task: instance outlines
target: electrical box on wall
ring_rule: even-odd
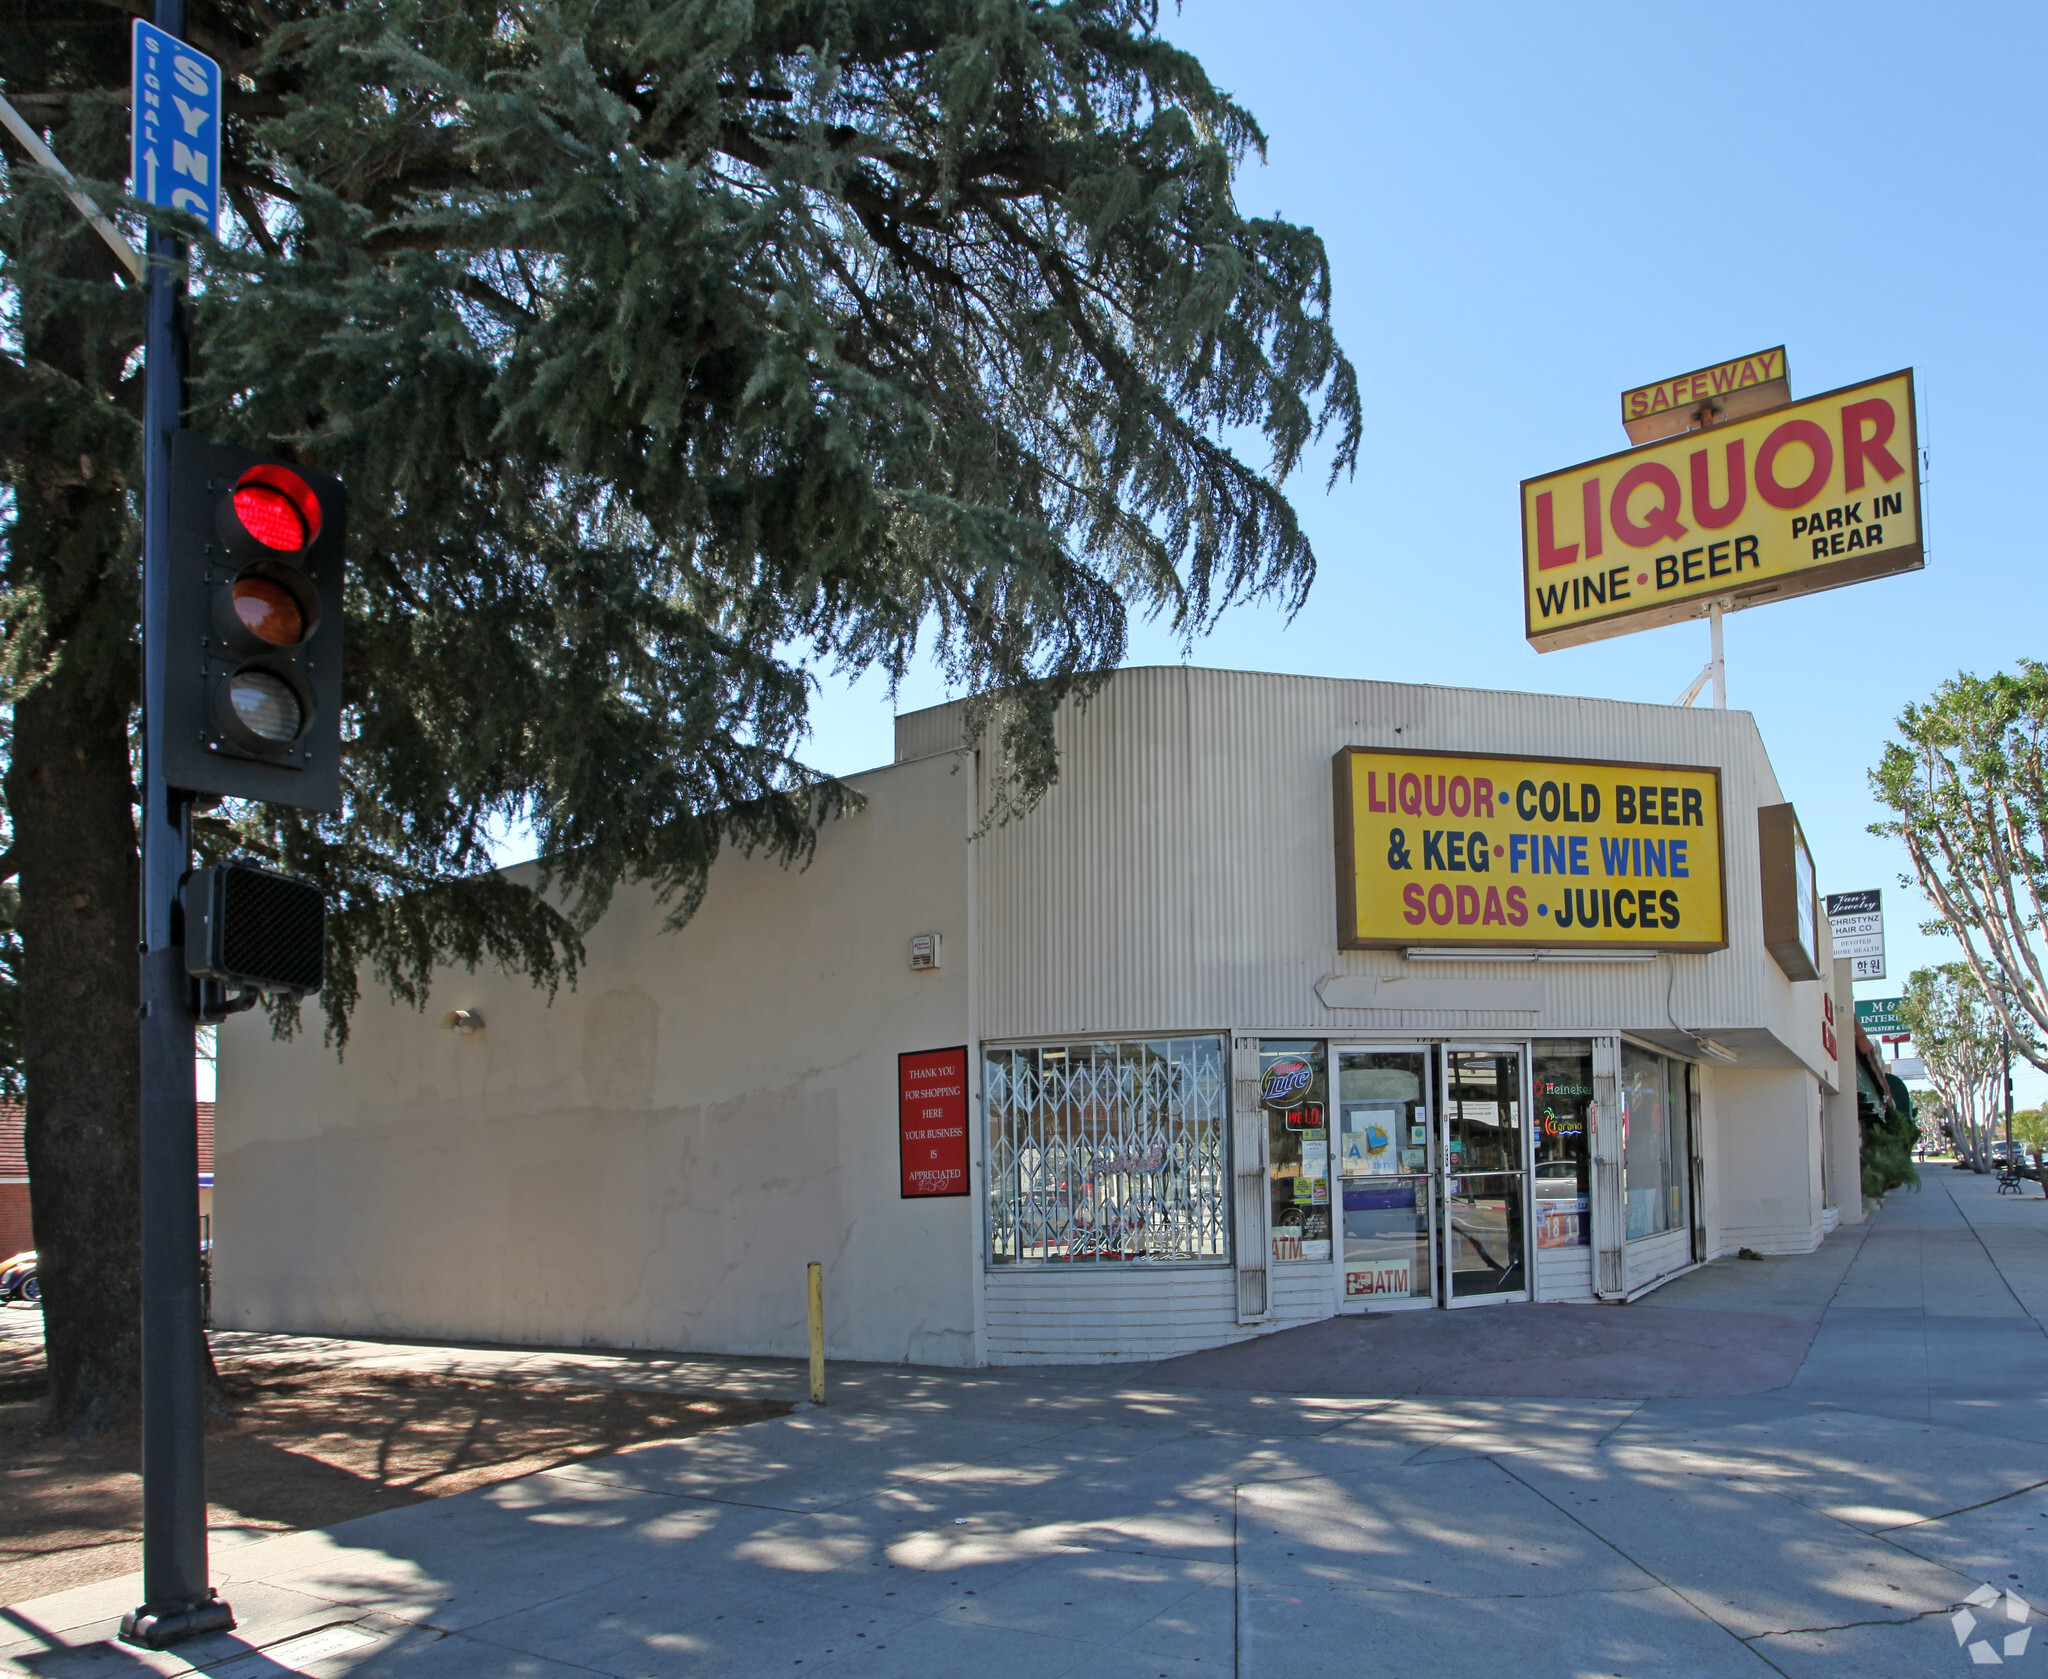
[[[913,936],[910,942],[910,967],[912,971],[931,971],[940,969],[942,936],[937,933],[924,933]]]

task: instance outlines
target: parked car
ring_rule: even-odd
[[[0,1303],[18,1300],[39,1304],[41,1295],[36,1252],[31,1250],[15,1254],[0,1264]]]

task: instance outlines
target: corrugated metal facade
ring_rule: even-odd
[[[1548,1301],[1591,1301],[1594,1297],[1591,1247],[1586,1246],[1537,1248],[1535,1255],[1536,1298]]]
[[[1213,1030],[1360,1040],[1394,1037],[1519,1040],[1539,1035],[1629,1032],[1683,1045],[1674,1025],[1741,1043],[1745,1062],[1821,1072],[1818,1014],[1763,950],[1755,809],[1783,797],[1749,714],[1536,695],[1170,667],[1120,671],[1092,701],[1060,718],[1061,779],[1034,811],[976,840],[974,966],[982,1042]],[[1337,950],[1331,758],[1348,745],[1718,767],[1722,772],[1729,949],[1641,963],[1409,963],[1400,952]],[[995,1362],[1161,1357],[1327,1316],[1336,1307],[1329,1266],[1275,1265],[1266,1320],[1243,1328],[1231,1270],[1100,1266],[987,1271],[984,1354]],[[1328,976],[1539,983],[1541,1012],[1445,1008],[1405,1011],[1326,1007],[1316,989]],[[962,709],[948,705],[898,719],[899,762],[962,749]],[[1594,1288],[1589,1249],[1538,1256],[1539,1297],[1588,1299]],[[1684,1241],[1628,1257],[1631,1284],[1651,1261],[1685,1263]],[[984,807],[990,754],[977,754]]]
[[[1281,1267],[1276,1274],[1272,1316],[1253,1330],[1237,1327],[1234,1273],[1226,1268],[1102,1266],[991,1271],[986,1278],[987,1356],[996,1364],[1148,1360],[1170,1357],[1329,1317],[1328,1267]]]
[[[991,1040],[1077,1033],[1258,1027],[1325,1034],[1350,1030],[1525,1034],[1617,1028],[1669,1037],[1671,1020],[1704,1033],[1762,1031],[1817,1067],[1819,1020],[1763,952],[1754,810],[1783,798],[1750,714],[1536,695],[1168,667],[1120,672],[1088,706],[1061,718],[1061,779],[1034,811],[979,840],[979,972],[982,1033]],[[1648,963],[1410,964],[1397,952],[1337,951],[1331,757],[1345,746],[1477,751],[1721,767],[1730,949]],[[1542,1013],[1328,1009],[1315,986],[1330,974],[1541,982]],[[899,758],[923,756],[958,745],[958,707],[940,707],[898,720]]]

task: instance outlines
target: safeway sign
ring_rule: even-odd
[[[1745,606],[1919,568],[1923,562],[1913,378],[1909,370],[1524,481],[1521,490],[1527,640],[1541,652],[1698,617],[1711,600]]]
[[[131,169],[134,195],[152,206],[186,212],[203,220],[210,235],[217,232],[219,218],[221,77],[219,64],[177,38],[137,18],[133,25]]]

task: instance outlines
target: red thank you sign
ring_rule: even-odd
[[[969,1191],[967,1136],[967,1048],[962,1047],[899,1055],[899,1132],[903,1198],[968,1195]]]

